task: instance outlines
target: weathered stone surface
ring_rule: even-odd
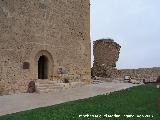
[[[130,83],[136,84],[140,84],[140,81],[133,79],[129,80]]]
[[[160,69],[159,67],[149,68],[130,69],[123,69],[117,70],[116,67],[116,63],[118,60],[121,46],[114,42],[113,40],[109,39],[102,39],[94,42],[94,63],[92,69],[92,76],[96,76],[105,78],[121,80],[122,81],[124,81],[124,77],[126,76],[130,76],[132,80],[132,83],[138,83],[141,81],[145,81],[145,83],[155,82],[159,83],[160,81]],[[103,81],[105,81],[104,79]]]
[[[32,82],[29,82],[28,87],[27,93],[28,91],[28,93],[32,93],[36,92],[36,86],[34,81],[30,81]]]
[[[94,42],[94,51],[93,49],[94,55],[94,62],[92,70],[92,76],[104,77],[109,78],[115,73],[116,69],[116,63],[118,60],[121,46],[112,40],[110,39],[101,39]]]
[[[4,89],[5,88],[4,83],[0,82],[0,95],[3,95]]]
[[[40,57],[44,55],[47,59],[48,69],[48,80],[57,81],[57,78],[61,78],[61,74],[57,73],[58,69],[62,68],[62,72],[66,74],[71,74],[74,76],[81,76],[81,78],[87,78],[82,80],[88,83],[90,80],[90,62],[90,38],[89,7],[89,0],[2,0],[0,2],[0,62],[0,80],[5,83],[4,92],[10,94],[20,92],[26,92],[30,80],[38,79],[38,61]],[[29,67],[26,69],[22,69],[25,68],[24,63],[29,63]]]

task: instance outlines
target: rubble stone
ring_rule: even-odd
[[[32,93],[36,92],[36,86],[34,81],[33,81],[29,82],[27,93],[28,91],[28,93]]]

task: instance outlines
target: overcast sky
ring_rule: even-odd
[[[119,68],[134,68],[151,67],[160,66],[160,0],[90,0],[91,4],[91,42],[101,38],[108,38],[108,37],[113,39],[122,46],[119,60],[117,64],[118,69]],[[93,60],[93,54],[92,56],[92,62]]]

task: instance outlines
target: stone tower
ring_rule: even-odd
[[[4,92],[8,93],[17,92],[26,92],[29,81],[33,80],[38,81],[45,80],[56,81],[60,80],[63,75],[67,76],[71,82],[73,81],[80,80],[83,82],[88,83],[90,80],[90,16],[90,11],[89,0],[1,0],[0,3],[0,80],[1,84],[4,88]]]
[[[116,73],[116,63],[118,60],[121,46],[115,42],[111,39],[101,39],[94,42],[93,54],[94,52],[94,62],[92,70],[93,76],[105,77],[110,78],[115,71]]]

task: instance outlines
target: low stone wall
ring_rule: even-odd
[[[114,78],[124,78],[124,76],[132,76],[130,77],[138,80],[142,80],[145,79],[146,81],[150,81],[152,82],[157,80],[157,79],[160,75],[160,68],[156,67],[158,68],[154,67],[156,68],[146,68],[132,69],[125,69],[117,70],[114,74],[113,73],[111,77]]]

